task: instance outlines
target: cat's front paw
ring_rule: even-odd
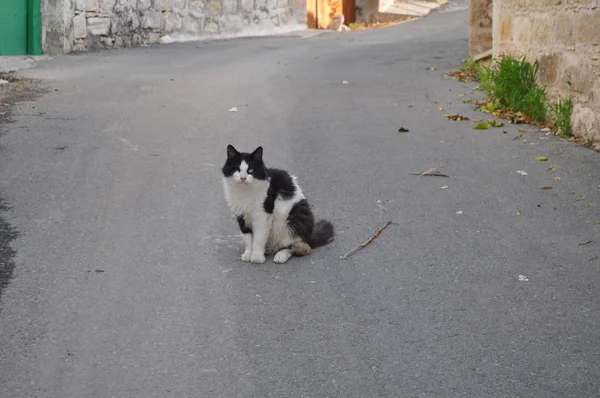
[[[251,257],[251,252],[249,251],[244,251],[244,252],[241,257],[241,260],[245,262],[246,262],[250,261]]]
[[[262,253],[252,253],[250,260],[252,263],[261,264],[265,262],[266,260],[265,255]]]

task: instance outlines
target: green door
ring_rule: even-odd
[[[0,56],[7,55],[41,54],[41,25],[40,4],[39,0],[0,0]]]

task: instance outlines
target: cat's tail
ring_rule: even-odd
[[[313,248],[325,245],[333,241],[334,235],[334,227],[332,223],[326,220],[319,220],[315,225],[312,235],[310,238],[309,245]]]

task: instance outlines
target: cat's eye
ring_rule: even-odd
[[[254,170],[252,169],[248,169],[247,172],[249,173],[253,173]]]

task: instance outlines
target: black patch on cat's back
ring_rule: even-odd
[[[265,212],[272,214],[275,202],[275,201],[279,195],[283,200],[291,199],[296,191],[296,187],[291,176],[286,171],[272,168],[267,170],[270,178],[270,183],[265,201],[263,205]]]
[[[314,216],[307,200],[303,199],[293,206],[288,216],[288,227],[292,230],[294,235],[301,238],[305,242],[309,242],[313,232],[314,226]]]
[[[237,215],[237,221],[241,231],[243,234],[247,234],[252,233],[252,230],[246,223],[243,216],[239,215],[238,217]]]

